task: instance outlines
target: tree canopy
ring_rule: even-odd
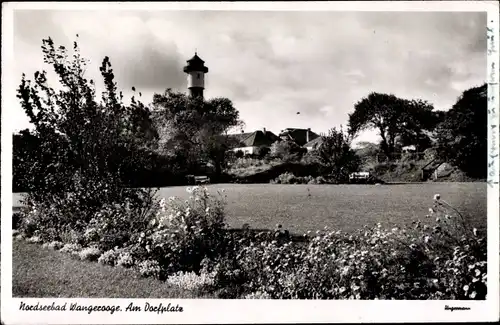
[[[322,141],[320,145],[313,153],[319,163],[325,167],[328,174],[334,177],[336,182],[344,182],[348,180],[349,174],[358,170],[360,164],[360,160],[351,146],[350,136],[341,128],[338,130],[335,128],[330,129],[327,135],[322,136]]]
[[[426,130],[431,130],[435,127],[437,120],[437,116],[433,112],[433,106],[427,102],[422,100],[410,100],[399,98],[394,95],[373,92],[355,104],[354,112],[349,114],[348,129],[349,134],[354,137],[360,132],[364,130],[373,129],[378,130],[381,139],[381,149],[389,158],[395,151],[398,140],[406,145],[409,144],[422,145],[429,142],[426,138],[428,138],[423,131]]]
[[[480,86],[471,88],[463,92],[451,109],[446,113],[446,117],[444,121],[438,125],[436,132],[437,140],[437,152],[440,157],[445,160],[460,168],[470,176],[482,178],[486,177],[487,171],[487,84]]]
[[[196,170],[202,162],[209,162],[213,164],[218,175],[224,166],[230,139],[227,135],[228,131],[242,124],[239,118],[239,112],[235,109],[230,99],[220,97],[207,100],[197,97],[193,97],[168,89],[162,94],[154,94],[152,106],[154,111],[155,123],[159,136],[159,150],[165,155],[182,160],[187,170]]]
[[[37,142],[37,148],[24,154],[26,160],[33,162],[32,169],[34,169],[26,183],[32,199],[45,200],[59,196],[65,197],[65,193],[78,192],[84,206],[97,206],[97,202],[111,201],[125,198],[120,193],[125,192],[122,174],[131,166],[143,166],[145,157],[144,153],[137,154],[149,141],[155,141],[150,132],[152,123],[149,110],[140,102],[132,98],[130,105],[124,105],[122,93],[118,91],[109,57],[104,58],[100,67],[100,73],[104,83],[104,90],[100,101],[97,100],[94,81],[86,79],[87,60],[82,57],[77,42],[74,42],[72,54],[63,46],[56,47],[52,38],[42,40],[42,50],[45,63],[52,66],[58,78],[59,86],[57,91],[49,84],[46,71],[37,71],[32,82],[23,74],[18,90],[18,97],[24,110],[34,127],[30,135],[23,134],[23,138]],[[135,195],[134,191],[130,189],[130,195]]]

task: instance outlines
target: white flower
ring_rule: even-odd
[[[435,212],[433,208],[429,208],[429,212],[432,214]]]
[[[190,187],[187,187],[186,190],[187,193],[192,193],[193,191],[194,190]]]
[[[468,291],[469,290],[469,286],[468,285],[464,285],[463,289],[464,291]]]
[[[440,201],[440,194],[435,194],[434,196],[434,200],[438,201],[439,199]]]
[[[473,232],[474,236],[477,236],[477,230],[478,232],[477,228],[473,228]]]

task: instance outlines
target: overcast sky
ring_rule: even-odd
[[[346,125],[348,116],[356,102],[373,91],[391,93],[401,97],[429,100],[439,110],[447,110],[464,90],[484,83],[486,74],[486,13],[406,12],[327,12],[159,11],[114,12],[96,11],[16,11],[14,15],[14,36],[15,76],[18,84],[23,71],[31,78],[36,70],[50,69],[42,63],[41,39],[51,36],[57,45],[70,45],[78,33],[82,53],[93,62],[87,71],[89,78],[98,79],[98,67],[104,56],[110,56],[119,88],[129,95],[132,85],[142,92],[144,102],[149,103],[153,93],[163,92],[168,87],[186,92],[186,76],[181,70],[196,49],[210,70],[206,77],[205,98],[223,96],[231,99],[245,122],[247,132],[265,127],[276,133],[287,127],[311,128],[316,132],[324,132],[333,126]],[[15,111],[14,129],[19,130],[28,127],[28,121],[13,94],[12,106]],[[358,140],[374,140],[372,131],[361,136]]]

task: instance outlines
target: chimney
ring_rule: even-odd
[[[263,132],[265,136],[266,133],[266,128],[262,128],[262,132]]]
[[[310,140],[310,134],[309,134],[311,129],[309,127],[306,132],[306,142],[307,144]]]

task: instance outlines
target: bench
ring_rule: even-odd
[[[206,184],[210,183],[210,178],[207,176],[194,176],[194,180],[195,184]]]
[[[349,176],[349,182],[352,183],[367,183],[371,181],[372,181],[372,175],[368,172],[354,172],[356,173],[351,173]]]

